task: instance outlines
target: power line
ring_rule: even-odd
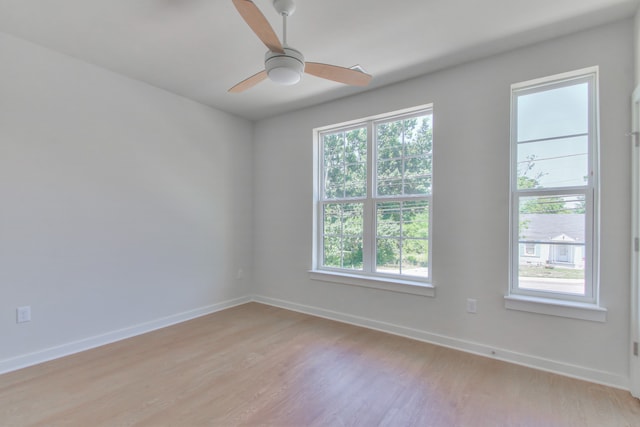
[[[525,163],[532,163],[536,161],[552,160],[566,158],[570,157],[583,156],[589,154],[587,153],[579,153],[575,154],[572,154],[568,155],[551,157],[530,159],[517,162],[518,164]]]

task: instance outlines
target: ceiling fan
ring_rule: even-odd
[[[232,0],[240,15],[269,50],[265,55],[265,69],[230,88],[229,92],[236,93],[242,92],[254,86],[267,78],[279,84],[286,85],[293,85],[300,81],[303,72],[309,74],[326,79],[350,85],[365,86],[369,84],[372,76],[366,73],[359,67],[347,68],[316,62],[305,62],[304,57],[301,52],[287,45],[287,17],[291,16],[295,9],[294,0],[273,0],[274,9],[283,17],[283,44],[278,38],[275,32],[265,17],[251,0]]]

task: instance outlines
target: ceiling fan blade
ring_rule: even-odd
[[[373,77],[366,73],[356,70],[322,63],[310,62],[306,62],[305,67],[305,73],[319,77],[350,85],[361,86],[367,86]]]
[[[233,93],[239,93],[251,88],[257,84],[261,82],[267,78],[267,73],[265,69],[244,80],[234,86],[227,91]]]
[[[245,21],[258,37],[267,47],[272,52],[284,53],[282,45],[273,29],[265,17],[257,7],[251,0],[233,0],[233,3],[240,14]]]

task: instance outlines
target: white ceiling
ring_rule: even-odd
[[[297,0],[297,10],[288,22],[288,43],[303,52],[307,60],[349,67],[358,63],[375,77],[368,88],[353,88],[307,75],[296,86],[278,86],[268,80],[242,94],[229,94],[226,90],[239,81],[263,69],[263,57],[266,49],[241,18],[230,0],[0,0],[0,30],[223,110],[251,119],[260,119],[400,81],[448,66],[632,15],[638,6],[637,0]],[[281,18],[272,7],[272,0],[253,0],[281,37]]]

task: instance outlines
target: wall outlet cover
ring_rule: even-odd
[[[475,299],[467,299],[467,312],[470,313],[476,313],[477,311],[477,300]]]
[[[18,307],[16,310],[16,322],[18,323],[22,323],[31,321],[31,307],[29,306],[21,306],[23,307]]]

